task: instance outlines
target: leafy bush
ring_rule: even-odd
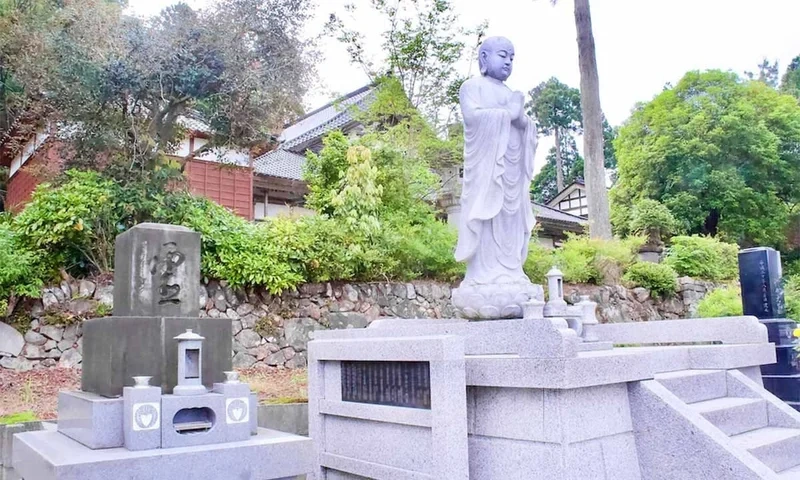
[[[694,278],[715,281],[724,281],[736,279],[738,272],[738,245],[724,243],[715,238],[695,235],[693,236],[679,236],[673,237],[664,262],[673,267],[680,276],[688,276]]]
[[[786,316],[796,321],[800,321],[800,275],[793,275],[785,277],[784,290],[784,296],[786,304]]]
[[[563,272],[565,281],[576,283],[610,284],[617,283],[628,268],[636,262],[638,249],[644,244],[644,237],[632,237],[622,240],[608,240],[592,239],[587,236],[577,236],[571,235],[554,254],[555,263]]]
[[[118,187],[112,182],[103,178],[98,173],[71,170],[66,173],[67,181],[56,189],[49,184],[41,184],[33,194],[32,200],[20,214],[13,218],[12,226],[24,247],[31,251],[44,251],[48,254],[40,258],[48,268],[56,270],[60,268],[81,272],[93,267],[100,271],[108,271],[113,265],[113,248],[115,236],[120,231],[118,227],[123,215],[117,202]]]
[[[739,316],[743,314],[742,301],[740,291],[737,287],[726,287],[713,290],[706,295],[698,304],[697,315],[701,318],[711,318],[731,316]]]
[[[655,200],[649,199],[643,199],[636,203],[632,210],[630,220],[630,231],[635,234],[639,234],[648,236],[650,241],[660,241],[673,234],[677,229],[677,223],[675,218],[667,207]]]
[[[677,273],[668,265],[645,262],[639,262],[630,266],[623,277],[623,280],[635,286],[646,288],[652,293],[659,296],[668,297],[674,295],[677,290]]]
[[[4,303],[6,308],[0,309],[0,317],[4,316],[8,306],[7,299],[12,296],[19,296],[38,297],[42,283],[40,271],[37,266],[38,256],[21,244],[17,235],[6,225],[0,224],[0,302]]]
[[[533,283],[538,284],[546,284],[546,274],[555,264],[554,250],[546,248],[539,243],[534,236],[529,244],[528,254],[523,269],[526,274]]]

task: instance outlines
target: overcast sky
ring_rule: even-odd
[[[649,100],[660,91],[667,82],[677,82],[688,70],[717,68],[741,73],[747,70],[756,71],[763,57],[778,61],[782,72],[793,57],[800,54],[800,38],[795,24],[800,16],[800,0],[592,0],[591,4],[599,70],[602,108],[613,126],[624,122],[636,102]],[[507,82],[511,88],[526,92],[541,82],[553,76],[572,86],[579,87],[579,74],[572,0],[561,0],[555,8],[546,0],[453,0],[463,25],[472,26],[485,19],[489,22],[488,35],[503,35],[512,40],[516,49],[515,71]],[[332,95],[346,93],[367,84],[368,78],[359,68],[351,65],[344,47],[333,39],[321,43],[320,49],[324,59],[318,66],[319,83],[305,98],[307,108],[314,108],[328,101]],[[331,12],[342,13],[344,3],[355,3],[364,11],[355,18],[366,35],[376,59],[380,57],[380,34],[385,27],[375,17],[368,15],[370,0],[317,0],[316,16],[307,29],[309,35],[318,35]],[[139,15],[154,14],[175,0],[130,0],[131,9]],[[186,2],[201,8],[211,0],[194,0]],[[537,157],[546,152],[543,147]]]

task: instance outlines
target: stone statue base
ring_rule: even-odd
[[[486,284],[479,284],[463,282],[460,286],[452,291],[452,302],[458,313],[463,318],[474,320],[484,320],[518,318],[523,318],[522,304],[531,300],[544,301],[543,287],[529,282]]]

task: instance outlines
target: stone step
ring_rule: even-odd
[[[693,403],[727,396],[727,383],[726,372],[723,370],[683,370],[674,372],[664,373],[656,375],[655,379],[679,398],[687,403]]]
[[[765,400],[757,398],[723,397],[689,404],[692,408],[729,436],[735,435],[768,426],[767,405]]]
[[[747,450],[775,472],[783,472],[800,465],[800,429],[773,427],[766,427],[730,437],[735,444]]]
[[[797,466],[783,471],[778,475],[780,479],[791,480],[800,480],[800,466]]]

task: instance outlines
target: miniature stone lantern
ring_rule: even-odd
[[[567,304],[563,297],[563,273],[555,266],[546,274],[548,285],[548,300],[544,308],[544,312],[545,316],[557,316],[566,314]]]
[[[191,328],[182,334],[173,338],[178,341],[178,375],[177,384],[173,391],[173,395],[200,395],[208,392],[202,383],[202,345],[203,337],[193,332]]]

